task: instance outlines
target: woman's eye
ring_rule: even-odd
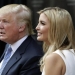
[[[45,23],[41,21],[41,24],[44,25],[45,25]]]

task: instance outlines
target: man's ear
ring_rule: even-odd
[[[25,30],[26,26],[27,25],[22,25],[20,26],[19,27],[19,32],[21,32]]]

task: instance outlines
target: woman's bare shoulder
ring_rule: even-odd
[[[62,71],[63,72],[66,70],[63,71],[63,67],[64,65],[65,67],[64,62],[61,57],[57,54],[56,53],[52,53],[48,55],[45,60],[45,65],[46,73],[47,73],[51,74],[52,72],[52,75],[62,75]],[[45,74],[47,75],[49,74]]]

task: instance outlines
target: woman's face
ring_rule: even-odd
[[[49,43],[48,38],[48,33],[50,25],[50,22],[46,15],[43,13],[41,13],[39,18],[39,22],[37,26],[36,25],[37,35],[37,40],[39,41],[43,41]]]

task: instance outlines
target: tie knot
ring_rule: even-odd
[[[11,53],[12,49],[13,48],[9,47],[8,48],[6,52],[6,54],[9,53]]]
[[[8,47],[7,52],[6,50],[5,56],[11,55],[12,49],[11,47]]]
[[[11,46],[10,46],[7,51],[11,52],[12,50]]]

